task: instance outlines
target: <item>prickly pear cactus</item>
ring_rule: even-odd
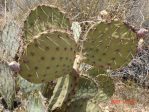
[[[87,75],[86,76],[84,75],[80,77],[76,91],[76,93],[72,99],[71,101],[73,101],[77,99],[85,98],[92,99],[92,101],[94,101],[100,103],[102,101],[104,101],[108,99],[112,96],[115,91],[115,87],[112,79],[106,75],[104,74],[98,74],[95,78]]]
[[[34,84],[30,82],[29,82],[20,76],[17,76],[17,80],[16,78],[17,82],[17,85],[19,88],[21,92],[22,90],[23,94],[26,94],[36,90],[41,90],[41,89],[43,85],[44,84]]]
[[[114,93],[115,91],[115,86],[112,79],[108,76],[105,74],[99,74],[95,79],[98,85],[98,92],[96,94],[92,99],[92,101],[97,103],[97,104],[108,100]]]
[[[95,96],[98,90],[98,85],[97,85],[95,81],[94,83],[94,80],[90,78],[84,76],[80,76],[76,90],[76,92],[72,100],[74,100],[82,98],[91,98]]]
[[[1,71],[0,69],[0,94],[4,99],[8,108],[9,109],[13,109],[15,96],[15,90],[16,92],[15,87],[15,80],[13,76],[13,72],[9,69],[9,70],[6,69],[8,65],[5,63],[4,62],[0,63],[0,65],[1,69],[0,67]],[[1,65],[4,64],[4,67]]]
[[[59,79],[58,77],[57,83],[53,91],[53,95],[52,95],[50,100],[49,101],[49,107],[51,111],[53,105],[54,105],[56,101],[59,96],[59,95],[62,90],[61,89],[63,85],[63,83],[65,79],[65,77],[60,77]],[[59,91],[59,89],[60,89],[60,90]]]
[[[84,55],[86,58],[85,62],[96,67],[101,68],[105,70],[111,68],[109,69],[114,69],[119,68],[127,64],[131,60],[133,56],[136,51],[136,47],[137,43],[135,35],[136,34],[123,23],[119,21],[114,21],[114,20],[109,23],[103,22],[96,23],[89,29],[85,35],[86,40],[84,41],[83,46],[83,51]]]
[[[33,36],[34,36],[46,30],[47,30],[52,27],[60,29],[70,29],[71,25],[71,23],[69,19],[70,18],[67,18],[64,12],[63,12],[59,9],[53,6],[39,5],[41,6],[35,7],[35,8],[31,10],[24,23],[24,29],[23,27],[24,33],[23,37],[25,38],[26,42],[27,41],[33,38]]]
[[[44,101],[41,96],[38,92],[37,92],[30,94],[30,95],[28,99],[27,108],[26,107],[27,112],[47,112],[47,108],[45,106],[44,102],[42,101]]]
[[[95,103],[94,103],[89,99],[86,98],[85,100],[85,98],[83,99],[84,98],[73,101],[69,107],[68,107],[66,112],[102,112],[101,108]]]
[[[79,80],[78,85],[76,90],[76,94],[72,97],[71,101],[70,106],[72,108],[71,106],[75,106],[74,105],[73,103],[77,100],[82,99],[89,99],[89,102],[94,103],[92,104],[98,105],[99,103],[107,101],[114,93],[115,91],[115,86],[113,81],[111,77],[105,74],[100,74],[100,70],[97,69],[99,68],[93,68],[95,67],[91,68],[85,73],[81,75]],[[79,105],[78,103],[77,105]],[[83,111],[82,109],[81,111]]]
[[[75,57],[75,52],[76,44],[70,33],[63,30],[51,30],[43,32],[36,36],[34,38],[26,47],[23,54],[20,58],[19,61],[21,69],[20,74],[21,76],[29,81],[34,83],[38,83],[47,82],[53,80],[66,74],[69,74],[72,70],[73,65]]]
[[[92,68],[88,70],[88,75],[91,77],[95,78],[95,79],[99,86],[99,89],[103,91],[108,97],[111,97],[115,91],[115,87],[113,79],[109,76],[111,75],[105,74],[99,74],[102,72],[98,69],[96,68]]]
[[[50,100],[49,103],[49,108],[50,110],[54,110],[58,108],[61,108],[63,106],[64,102],[67,102],[70,97],[70,94],[74,94],[73,92],[75,87],[77,86],[75,85],[77,81],[77,79],[71,74],[72,75],[67,75],[63,77],[60,77],[57,82],[57,86],[56,84],[55,88],[53,92],[53,95]]]
[[[100,74],[96,77],[96,81],[97,80],[99,85],[99,89],[100,89],[109,97],[111,97],[115,91],[115,86],[113,81],[110,76],[109,76],[105,74]]]

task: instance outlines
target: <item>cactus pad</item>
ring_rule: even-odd
[[[82,75],[79,79],[78,85],[77,88],[76,93],[73,99],[87,98],[91,98],[95,96],[98,90],[98,86],[94,81],[93,79],[83,76]]]
[[[95,80],[98,80],[100,90],[101,88],[102,90],[105,94],[107,94],[108,97],[111,97],[115,91],[115,86],[113,81],[111,77],[106,75],[107,74],[101,74],[96,77],[97,79]]]
[[[44,103],[44,99],[42,97],[39,93],[40,92],[35,92],[31,93],[28,97],[28,102],[27,100],[28,103],[27,104],[26,111],[29,112],[46,112],[47,111],[46,107]]]
[[[85,98],[87,99],[81,98],[83,99],[79,99],[72,102],[69,107],[68,107],[66,112],[102,112],[101,108],[95,103],[94,103],[89,99]]]
[[[43,85],[44,84],[36,84],[29,82],[20,76],[18,76],[16,80],[17,80],[17,84],[20,89],[23,93],[24,94],[31,93],[33,91],[37,90],[41,90],[41,89]]]
[[[39,34],[39,33],[52,27],[58,28],[61,29],[70,29],[71,25],[71,23],[69,19],[70,18],[67,18],[65,14],[59,9],[55,7],[51,6],[42,5],[37,7],[32,10],[31,11],[27,17],[24,23],[24,36],[22,37],[25,37],[26,41],[30,40],[31,38],[37,34]]]
[[[111,97],[115,91],[115,87],[112,79],[106,75],[105,74],[101,74],[99,75],[95,78],[94,78],[90,76],[85,75],[81,76],[80,80],[79,81],[77,90],[75,95],[72,99],[71,101],[73,101],[77,99],[80,99],[85,98],[90,99],[94,102],[99,103],[102,101],[104,101]]]
[[[67,75],[63,77],[61,77],[59,78],[56,86],[55,87],[54,92],[53,90],[53,95],[50,100],[49,103],[49,108],[52,110],[54,110],[58,108],[61,108],[64,102],[65,102],[69,99],[67,98],[71,96],[69,95],[73,93],[72,92],[74,89],[76,85],[75,86],[76,81],[77,81],[75,77],[71,74],[72,75]]]
[[[107,96],[107,97],[111,97],[115,91],[115,87],[113,79],[107,74],[101,74],[101,71],[99,69],[95,68],[90,68],[92,69],[88,70],[88,74],[90,77],[94,77],[97,83],[98,83],[99,91],[103,91],[101,92]]]
[[[20,58],[19,61],[21,69],[20,74],[22,77],[29,81],[34,83],[38,83],[47,82],[55,79],[64,75],[69,74],[72,70],[73,65],[75,57],[75,52],[76,44],[73,38],[72,39],[72,35],[65,31],[59,30],[50,30],[48,31],[42,32],[42,33],[34,37],[34,39],[26,46],[23,54]]]
[[[85,62],[91,65],[98,67],[98,68],[109,69],[109,68],[114,69],[119,68],[127,64],[132,58],[136,50],[137,42],[135,33],[130,29],[123,23],[119,21],[111,21],[111,23],[101,22],[94,24],[88,31],[85,35],[86,40],[84,42],[84,46],[83,51],[86,58]]]

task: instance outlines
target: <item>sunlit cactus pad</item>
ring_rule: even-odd
[[[52,110],[54,110],[58,108],[62,107],[63,103],[69,101],[70,96],[75,94],[73,93],[75,92],[74,90],[76,87],[77,81],[77,77],[76,77],[71,74],[70,75],[66,75],[63,77],[58,78],[58,80],[53,92],[53,94],[49,102],[49,108]]]
[[[61,29],[59,28],[65,29],[69,29],[71,27],[71,23],[69,19],[70,18],[67,18],[64,12],[63,12],[59,9],[53,6],[48,6],[42,5],[37,7],[32,10],[31,11],[27,18],[26,17],[26,21],[24,23],[24,29],[23,29],[25,33],[24,34],[25,39],[26,37],[26,41],[30,40],[30,38],[31,38],[37,34],[52,27],[55,27]]]
[[[44,101],[42,97],[39,93],[40,92],[35,92],[31,93],[28,97],[28,99],[26,107],[26,112],[46,112],[46,110],[47,110],[45,105],[43,101]]]
[[[132,58],[132,57],[136,51],[137,42],[135,33],[130,29],[123,23],[119,21],[111,21],[111,23],[101,22],[94,24],[88,31],[85,36],[86,40],[84,41],[84,45],[83,52],[86,58],[85,62],[92,65],[96,67],[107,69],[108,68],[115,69],[123,66],[127,64]]]
[[[46,82],[53,80],[64,75],[69,74],[72,70],[73,65],[75,57],[75,52],[76,44],[73,38],[72,37],[71,33],[61,30],[50,30],[41,33],[34,37],[34,38],[25,48],[22,57],[20,57],[19,62],[21,66],[21,68],[20,75],[24,78],[31,82],[35,83],[39,83]]]

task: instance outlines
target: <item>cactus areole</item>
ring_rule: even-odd
[[[72,70],[73,64],[75,57],[75,52],[76,44],[70,33],[65,31],[66,30],[48,30],[50,31],[45,31],[37,35],[25,46],[23,55],[21,56],[19,60],[20,66],[20,75],[24,78],[31,82],[35,83],[39,83],[46,82],[53,80],[64,75],[69,74]]]
[[[84,55],[86,58],[85,62],[99,68],[108,69],[114,69],[119,68],[127,64],[132,58],[135,52],[136,52],[137,40],[135,36],[137,35],[123,23],[119,21],[111,21],[111,23],[102,22],[96,23],[89,29],[85,36],[84,46],[83,51]]]

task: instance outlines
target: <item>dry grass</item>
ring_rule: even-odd
[[[60,0],[62,1],[57,1],[57,3],[56,4],[64,9],[69,15],[73,20],[81,22],[83,21],[90,20],[96,20],[100,15],[100,11],[105,10],[111,10],[114,12],[112,13],[117,13],[118,16],[118,13],[116,12],[121,12],[119,13],[121,16],[122,12],[121,9],[123,9],[123,8],[122,4],[121,6],[119,0]],[[115,8],[115,12],[114,10]]]
[[[143,89],[145,88],[140,87],[131,81],[128,81],[127,84],[122,82],[121,80],[117,79],[113,80],[115,81],[115,87],[116,87],[114,95],[106,102],[99,104],[99,105],[102,109],[105,112],[149,112],[149,90]]]

